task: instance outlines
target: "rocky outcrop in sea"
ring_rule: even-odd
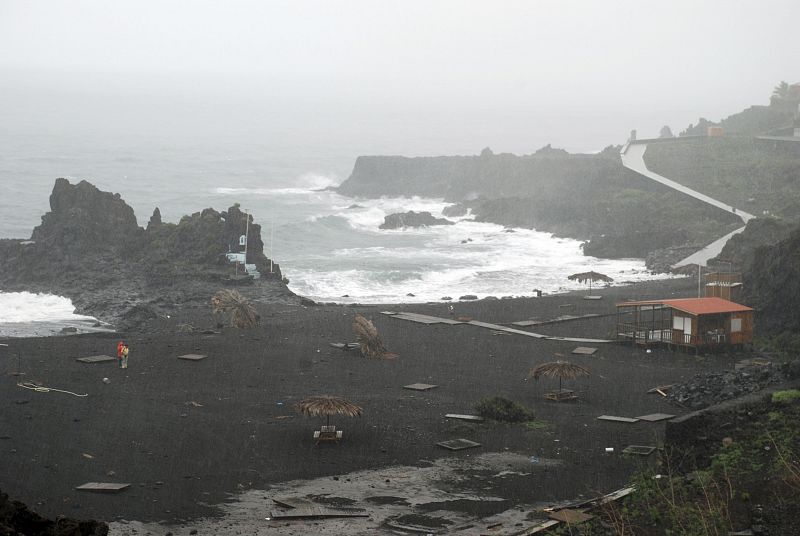
[[[153,213],[146,228],[139,227],[133,210],[118,194],[101,191],[85,180],[74,185],[60,177],[55,183],[50,199],[51,210],[42,217],[42,223],[33,230],[30,240],[0,240],[0,287],[5,291],[23,291],[53,293],[71,298],[79,313],[91,315],[124,329],[131,329],[145,321],[159,318],[188,305],[207,305],[212,294],[221,287],[234,284],[247,286],[247,294],[255,300],[274,301],[299,299],[285,286],[279,266],[264,255],[260,226],[236,204],[222,213],[210,208],[182,217],[178,223],[163,222],[158,207]],[[262,276],[257,281],[243,275],[235,276],[235,267],[225,255],[230,252],[241,252],[240,236],[248,234],[247,260]]]
[[[453,222],[444,218],[436,218],[429,212],[425,211],[419,212],[410,211],[403,213],[395,213],[385,216],[384,223],[379,226],[380,229],[399,229],[407,227],[415,228],[422,227],[442,225],[453,225]]]

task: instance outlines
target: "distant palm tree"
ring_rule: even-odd
[[[790,95],[790,85],[785,81],[781,81],[773,90],[772,97],[776,99],[782,100],[787,99]]]
[[[397,357],[397,355],[388,351],[383,344],[378,334],[377,330],[372,323],[360,314],[356,314],[353,323],[353,329],[360,345],[360,351],[364,357],[391,359]]]
[[[231,325],[240,329],[247,329],[255,327],[258,323],[259,317],[255,309],[244,296],[243,296],[236,290],[228,289],[224,289],[215,293],[211,299],[212,308],[214,314],[220,314],[229,313]]]

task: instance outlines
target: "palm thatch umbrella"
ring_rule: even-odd
[[[568,280],[577,281],[583,283],[587,281],[589,282],[589,294],[591,295],[593,282],[611,282],[614,280],[612,278],[604,274],[593,271],[578,273],[568,276]]]
[[[254,308],[245,297],[236,290],[232,289],[224,289],[215,293],[211,299],[213,314],[230,313],[230,317],[231,325],[240,329],[248,329],[256,326],[259,320],[259,316]]]
[[[559,361],[544,363],[539,365],[530,371],[528,377],[533,377],[536,381],[541,376],[552,377],[550,378],[558,377],[559,381],[559,391],[561,391],[562,383],[562,379],[575,379],[579,376],[590,376],[590,371],[584,367],[566,361],[558,360]]]
[[[392,359],[398,355],[388,351],[383,344],[373,323],[360,314],[356,314],[353,323],[353,329],[359,343],[361,352],[364,357]]]
[[[310,396],[296,404],[296,409],[302,414],[313,417],[320,416],[326,416],[327,420],[325,425],[329,425],[329,420],[331,415],[342,415],[350,417],[361,416],[363,409],[342,397],[326,395]]]

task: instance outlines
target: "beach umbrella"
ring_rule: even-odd
[[[330,416],[335,415],[341,415],[349,417],[361,416],[362,412],[362,408],[355,404],[341,397],[326,395],[310,396],[296,404],[296,409],[302,414],[313,417],[320,416],[325,416],[327,420],[325,424],[329,425]]]
[[[593,271],[578,273],[568,276],[568,280],[577,281],[583,283],[587,281],[589,282],[589,293],[591,296],[592,287],[592,283],[597,282],[611,282],[614,280],[612,278],[604,274]]]
[[[541,376],[549,377],[553,378],[558,377],[559,381],[559,392],[561,389],[562,383],[562,379],[566,379],[570,380],[575,379],[580,376],[590,376],[590,371],[583,367],[566,361],[558,360],[559,361],[544,363],[530,370],[528,377],[533,377],[536,381]]]
[[[360,351],[364,357],[392,359],[398,355],[388,351],[383,344],[373,323],[360,314],[356,314],[353,323],[353,330],[360,345]]]
[[[240,329],[248,329],[254,327],[258,324],[259,317],[255,309],[243,295],[236,290],[232,289],[224,289],[215,293],[211,299],[212,309],[214,314],[223,313],[230,313],[231,325]]]

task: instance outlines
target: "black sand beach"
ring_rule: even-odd
[[[628,444],[655,445],[663,433],[663,423],[640,422],[628,424],[596,420],[602,414],[632,417],[652,413],[685,413],[658,395],[645,394],[653,386],[681,382],[700,372],[731,368],[735,355],[698,356],[611,343],[590,345],[600,348],[594,356],[571,355],[577,343],[503,334],[471,325],[423,325],[389,317],[380,311],[408,311],[448,317],[448,303],[387,306],[341,306],[259,305],[261,327],[245,331],[224,327],[219,334],[181,331],[181,325],[214,328],[210,307],[190,309],[123,336],[131,346],[130,369],[118,369],[115,363],[83,364],[74,358],[98,354],[114,355],[119,333],[7,340],[8,348],[0,348],[0,401],[4,409],[0,418],[0,488],[45,516],[159,522],[190,526],[193,519],[219,514],[218,506],[235,494],[292,480],[344,475],[354,471],[402,465],[424,467],[441,458],[461,458],[502,451],[559,462],[536,471],[497,478],[469,478],[448,485],[453,489],[476,490],[509,500],[507,506],[554,502],[620,489],[639,465],[656,460],[619,455]],[[583,292],[542,297],[455,303],[455,315],[498,324],[528,319],[597,313],[610,315],[539,326],[532,331],[558,336],[605,338],[613,336],[616,300],[692,296],[696,289],[694,279],[685,278],[600,289],[603,300],[582,300]],[[364,407],[362,418],[332,420],[345,433],[341,444],[315,446],[311,434],[322,422],[297,415],[293,404],[313,394],[338,394]],[[540,429],[496,423],[470,424],[443,418],[446,413],[472,413],[476,400],[498,394],[528,405],[547,426]],[[558,354],[591,370],[591,377],[568,382],[580,397],[575,403],[556,403],[543,400],[543,392],[558,385],[554,380],[525,380],[533,366],[558,358]],[[351,324],[356,312],[372,320],[388,348],[400,356],[393,360],[371,360],[328,344],[354,340]],[[124,482],[132,485],[118,494],[94,494],[74,490],[84,482]],[[481,443],[481,447],[453,453],[436,446],[437,442],[461,437]],[[18,387],[20,381],[87,395],[83,397],[56,391],[38,392]],[[439,386],[421,393],[401,387],[418,381]],[[195,362],[176,359],[186,353],[206,354],[208,358]],[[275,506],[265,500],[265,512]],[[368,521],[377,528],[382,519]]]

